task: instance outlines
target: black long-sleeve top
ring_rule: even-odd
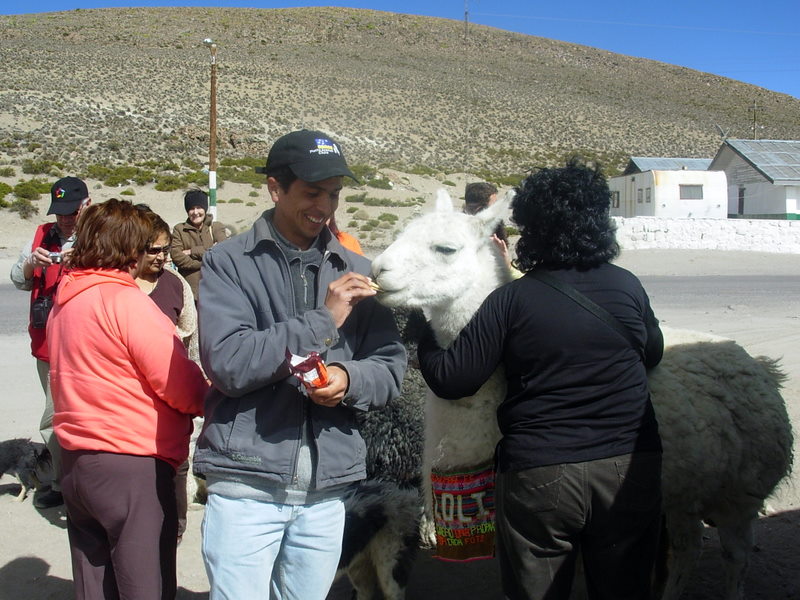
[[[431,390],[440,398],[455,399],[473,395],[502,362],[505,368],[508,390],[496,413],[502,436],[498,456],[500,471],[519,470],[546,465],[587,461],[640,451],[661,451],[656,419],[648,392],[646,369],[657,365],[663,353],[663,338],[647,295],[637,277],[622,268],[607,263],[588,271],[558,270],[549,273],[573,287],[611,313],[634,333],[644,352],[645,360],[623,336],[582,306],[529,275],[494,290],[448,349],[440,349],[430,334],[419,344],[418,353],[422,373]]]

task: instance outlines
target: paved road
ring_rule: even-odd
[[[26,332],[28,319],[29,301],[30,297],[28,293],[18,290],[10,282],[0,284],[0,308],[0,336],[5,335],[13,335]]]
[[[756,306],[768,310],[774,307],[785,308],[787,303],[800,301],[800,276],[694,276],[690,277],[670,276],[645,276],[641,279],[657,312],[660,308],[669,311],[671,306],[683,310],[694,308],[705,311],[716,305],[721,311],[734,307]],[[0,290],[0,335],[13,335],[27,330],[28,295],[18,290],[10,283],[1,283]]]

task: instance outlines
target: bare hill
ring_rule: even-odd
[[[715,124],[727,129],[730,137],[751,137],[750,107],[755,99],[761,107],[759,138],[800,139],[800,99],[724,78],[667,64],[471,24],[466,39],[464,22],[373,11],[337,8],[266,9],[212,8],[116,8],[0,17],[0,61],[0,163],[17,163],[32,152],[53,157],[74,170],[92,163],[130,163],[147,160],[207,161],[209,54],[200,41],[207,36],[218,42],[218,157],[263,156],[275,137],[296,127],[325,129],[343,142],[352,162],[410,167],[418,164],[451,171],[518,173],[537,165],[552,164],[575,150],[604,157],[609,166],[617,166],[630,155],[712,156],[721,142]]]

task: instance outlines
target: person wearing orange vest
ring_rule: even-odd
[[[363,256],[364,253],[358,239],[350,234],[339,229],[336,223],[335,215],[332,215],[328,222],[328,227],[342,246],[345,248]]]
[[[40,433],[51,454],[53,466],[53,478],[50,488],[40,490],[34,498],[34,505],[38,508],[49,508],[61,505],[63,501],[59,485],[61,470],[61,451],[53,431],[53,404],[49,382],[50,366],[45,327],[56,289],[65,272],[65,259],[70,253],[79,212],[91,203],[87,185],[77,177],[64,177],[55,182],[51,189],[51,202],[47,215],[54,214],[57,221],[40,225],[36,230],[32,240],[22,251],[11,271],[11,279],[17,289],[30,292],[31,296],[29,324],[28,330],[31,338],[31,351],[37,362],[37,369],[45,397],[45,407],[40,424]]]

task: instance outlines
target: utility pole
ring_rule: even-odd
[[[217,63],[216,59],[217,45],[212,39],[206,38],[203,42],[205,46],[209,48],[211,55],[211,78],[210,101],[210,116],[209,120],[210,130],[209,157],[209,212],[215,221],[217,217],[217,206],[216,147],[216,123],[217,111],[216,107],[217,83]]]
[[[463,144],[462,161],[462,170],[465,174],[465,181],[468,180],[467,172],[468,164],[468,156],[472,141],[472,133],[471,129],[472,125],[471,113],[472,109],[471,102],[471,92],[469,72],[469,15],[468,0],[464,0],[464,50],[463,54],[464,64],[464,77],[466,97],[465,123],[464,132],[467,138]]]
[[[757,115],[759,111],[765,111],[764,107],[758,105],[756,100],[754,100],[753,105],[749,109],[753,114],[753,126],[752,124],[753,132],[753,140],[758,140],[757,131]]]

